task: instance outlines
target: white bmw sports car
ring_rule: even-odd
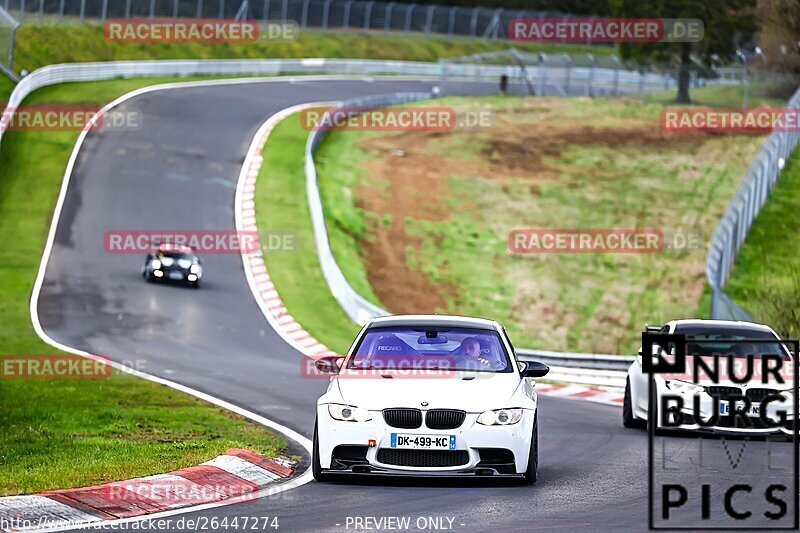
[[[537,399],[533,378],[545,376],[549,369],[543,363],[518,361],[504,328],[494,321],[465,317],[410,315],[377,318],[364,325],[345,358],[324,358],[316,362],[317,369],[332,374],[327,391],[318,401],[313,447],[313,475],[317,481],[327,481],[336,475],[505,476],[535,484],[538,464]]]
[[[768,326],[746,322],[689,319],[672,321],[662,327],[647,326],[647,331],[662,334],[685,334],[686,370],[680,373],[643,373],[642,349],[628,371],[623,406],[623,426],[628,427],[647,427],[649,406],[654,406],[655,431],[660,433],[666,430],[684,430],[748,434],[792,434],[795,415],[794,399],[793,356],[775,332]],[[670,347],[668,352],[654,348],[665,360],[674,354],[674,348]],[[650,379],[654,393],[650,397]]]

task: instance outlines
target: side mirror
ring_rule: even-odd
[[[315,366],[318,371],[322,373],[337,374],[339,371],[344,358],[339,356],[326,356],[315,361]]]
[[[549,368],[546,364],[536,361],[529,362],[524,362],[525,367],[521,372],[522,377],[539,378],[544,376],[549,373]]]

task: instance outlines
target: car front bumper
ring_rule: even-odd
[[[468,413],[464,422],[458,428],[449,430],[436,430],[427,428],[424,424],[418,429],[402,429],[389,426],[384,420],[381,411],[371,411],[372,420],[365,422],[346,422],[333,419],[329,414],[327,404],[318,406],[317,416],[320,466],[327,473],[366,475],[417,476],[440,477],[460,477],[481,475],[520,477],[527,469],[536,410],[524,409],[522,419],[516,424],[504,426],[485,426],[477,423],[478,413]],[[426,450],[404,450],[400,452],[390,446],[393,434],[429,435],[455,437],[454,450],[443,451],[453,453],[452,464],[448,466],[419,466],[427,461]],[[357,456],[342,461],[342,449],[359,450]],[[391,462],[386,458],[391,455]]]

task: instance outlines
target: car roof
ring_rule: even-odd
[[[751,322],[743,321],[715,320],[701,319],[680,319],[671,321],[668,323],[677,326],[709,326],[718,327],[721,329],[731,329],[735,328],[740,329],[748,329],[775,333],[770,327],[765,325]]]
[[[192,254],[193,252],[192,248],[188,246],[175,244],[166,243],[162,243],[157,247],[157,251],[164,252],[177,252],[181,253]]]
[[[462,316],[446,315],[389,315],[391,316],[378,317],[373,319],[368,323],[368,327],[417,326],[422,326],[463,327],[481,329],[494,330],[498,329],[499,325],[496,321],[480,318]]]

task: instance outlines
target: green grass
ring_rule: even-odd
[[[5,104],[8,100],[12,91],[13,91],[15,85],[9,78],[1,74],[0,75],[0,108],[5,107]]]
[[[136,43],[108,41],[104,36],[102,26],[35,23],[26,24],[18,30],[15,68],[31,71],[49,64],[71,62],[146,59],[192,59],[257,58],[295,58],[310,57],[384,59],[421,61],[436,61],[441,58],[507,49],[507,43],[438,36],[405,35],[374,33],[335,33],[303,32],[296,41],[261,41],[253,43]],[[516,47],[528,51],[587,53],[610,55],[615,50],[611,47],[587,47],[580,45],[538,45],[521,43]]]
[[[495,173],[489,161],[500,162],[546,141],[553,125],[580,128],[656,128],[662,104],[639,104],[636,100],[526,99],[493,97],[478,100],[450,99],[436,104],[460,107],[492,107],[500,124],[492,130],[423,138],[422,152],[441,156],[441,163],[456,170],[446,177],[447,197],[440,204],[449,213],[446,220],[405,219],[405,232],[422,238],[421,248],[407,250],[407,267],[422,272],[439,287],[445,287],[446,305],[437,311],[491,317],[506,324],[519,346],[611,353],[634,353],[641,325],[692,315],[704,306],[704,258],[708,238],[763,139],[743,136],[711,136],[698,140],[640,145],[634,134],[613,150],[602,139],[607,133],[561,146],[557,154],[543,153],[542,162],[557,178]],[[374,228],[385,222],[385,213],[368,212],[360,206],[364,194],[384,194],[388,187],[364,168],[367,163],[397,170],[403,159],[386,155],[412,134],[336,132],[327,137],[320,150],[318,168],[334,253],[350,282],[361,290],[369,277],[360,258],[363,239],[369,239]],[[652,254],[561,254],[526,256],[506,254],[506,237],[511,228],[602,228],[625,227],[676,229],[695,233],[701,241],[693,249]],[[509,153],[490,153],[489,144],[499,139],[516,147]],[[423,173],[432,169],[415,167],[413,171]],[[364,291],[374,302],[378,299],[369,291]]]
[[[780,328],[781,317],[771,316],[771,310],[778,292],[787,295],[780,301],[796,309],[796,301],[789,297],[797,291],[797,250],[800,245],[800,222],[796,214],[797,206],[800,201],[800,152],[796,151],[786,165],[764,207],[754,222],[742,247],[736,257],[734,267],[726,286],[725,291],[735,303],[750,313],[755,320],[771,324],[777,328],[787,330],[779,332],[795,339],[800,331],[800,324],[790,322]],[[781,314],[791,316],[796,314],[787,307]]]
[[[296,114],[279,123],[272,132],[263,152],[264,160],[258,179],[256,190],[256,205],[257,221],[262,242],[266,242],[266,232],[288,232],[294,235],[296,247],[293,251],[278,251],[265,254],[265,260],[270,276],[286,307],[298,322],[312,335],[337,353],[345,353],[359,328],[343,312],[329,290],[319,267],[305,189],[305,176],[303,168],[303,158],[305,142],[309,132],[302,127]]]
[[[283,439],[241,418],[167,388],[125,375],[113,375],[106,379],[64,379],[56,380],[0,379],[0,495],[32,493],[43,490],[76,487],[160,473],[203,462],[231,447],[242,447],[273,456],[285,447]],[[0,316],[4,317],[0,334],[0,355],[56,355],[60,352],[43,343],[33,332],[27,307],[64,171],[79,132],[11,131],[4,136],[0,152],[0,279]],[[166,80],[148,79],[58,85],[42,89],[32,94],[25,104],[80,102],[101,105],[133,89]]]
[[[744,85],[736,85],[734,86],[721,86],[707,87],[696,90],[693,94],[694,100],[693,105],[702,106],[728,108],[743,108]],[[748,108],[763,106],[779,107],[784,104],[797,87],[788,87],[780,85],[763,83],[755,83],[750,85],[750,91],[748,97]],[[645,102],[667,105],[673,104],[677,93],[672,90],[652,93],[645,96]]]

